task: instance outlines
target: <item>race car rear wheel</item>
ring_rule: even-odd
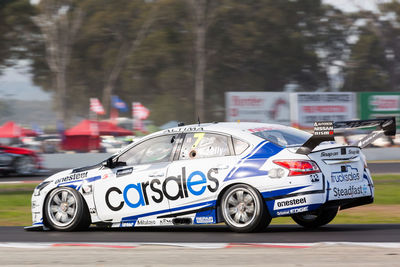
[[[262,198],[258,191],[250,186],[244,184],[240,184],[231,187],[226,191],[222,197],[221,205],[223,218],[230,229],[236,232],[253,232],[262,230],[268,226],[271,220],[270,216],[268,214]]]
[[[315,228],[325,225],[332,221],[335,217],[338,211],[338,207],[333,207],[331,208],[319,209],[319,210],[308,212],[292,215],[292,219],[298,224],[306,228],[312,229]]]
[[[57,188],[50,193],[45,202],[45,208],[44,213],[45,217],[45,221],[51,229],[63,231],[72,231],[81,229],[88,228],[90,224],[90,216],[88,209],[84,200],[80,193],[73,189],[68,187],[61,187]]]

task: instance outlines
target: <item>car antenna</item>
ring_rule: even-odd
[[[198,115],[198,126],[200,126],[200,117]]]

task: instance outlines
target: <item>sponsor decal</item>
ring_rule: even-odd
[[[279,216],[295,214],[295,213],[299,213],[308,211],[308,206],[304,207],[296,208],[293,209],[281,211],[277,211],[277,215]]]
[[[90,208],[89,210],[90,214],[96,214],[97,212],[95,208]]]
[[[331,181],[332,183],[351,182],[357,181],[361,179],[360,172],[359,174],[358,169],[349,167],[348,165],[347,172],[333,172],[331,175]],[[350,168],[350,172],[349,170]]]
[[[91,194],[93,191],[92,185],[85,184],[82,186],[82,190],[83,194]]]
[[[109,176],[109,174],[104,174],[102,177],[102,179],[107,179]]]
[[[318,174],[310,174],[310,175],[311,182],[315,183],[313,182],[319,182],[320,181],[319,176]]]
[[[367,187],[365,184],[364,186],[360,185],[361,186],[350,186],[346,188],[341,188],[333,187],[334,196],[337,197],[344,197],[358,195],[363,195],[367,193]]]
[[[161,203],[165,198],[171,201],[186,198],[190,196],[200,196],[207,190],[213,193],[217,191],[219,186],[219,181],[212,175],[218,173],[218,170],[213,168],[208,171],[207,175],[200,171],[194,171],[187,175],[186,174],[186,169],[184,166],[182,169],[181,175],[167,177],[162,183],[159,179],[152,179],[154,180],[133,184],[129,184],[122,190],[116,187],[112,187],[107,190],[105,197],[106,204],[111,210],[116,211],[120,210],[125,204],[131,208],[137,208],[141,206],[147,206],[152,202],[157,203]],[[113,192],[123,196],[123,200],[117,205],[112,205],[110,202],[110,194]],[[133,190],[139,197],[134,200],[130,199],[129,196]],[[177,186],[179,190],[176,192],[172,193],[170,188]]]
[[[279,208],[283,208],[287,207],[294,206],[302,204],[306,204],[306,197],[304,197],[300,198],[292,199],[280,201],[276,201],[276,206]]]
[[[334,133],[333,121],[320,121],[314,123],[314,135],[317,136],[326,136],[333,135]]]
[[[63,178],[60,178],[55,181],[55,184],[66,182],[78,180],[85,178],[87,178],[87,176],[88,172],[83,172],[79,173],[75,173]]]
[[[116,177],[124,176],[132,173],[133,172],[133,168],[132,167],[130,168],[122,169],[117,171],[116,175],[118,176]]]
[[[156,221],[155,220],[143,219],[139,219],[138,221],[137,219],[136,225],[155,225],[156,223]]]
[[[202,127],[181,127],[179,128],[174,128],[165,130],[163,133],[169,133],[182,132],[186,132],[190,131],[191,132],[198,131],[202,131],[205,129]]]
[[[172,219],[164,218],[165,219],[161,219],[159,222],[160,225],[171,225],[173,224]]]
[[[349,153],[347,154],[356,155],[360,154],[360,150],[358,149],[349,149],[348,152]]]
[[[213,223],[214,222],[214,218],[211,216],[205,216],[201,217],[196,217],[196,223],[201,224]]]
[[[134,225],[134,223],[132,222],[122,222],[120,226],[123,227],[133,227]]]
[[[338,151],[333,151],[335,152],[321,152],[321,157],[330,157],[339,155]]]

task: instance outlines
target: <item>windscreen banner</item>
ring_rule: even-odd
[[[301,129],[306,129],[310,130],[313,129],[314,122],[319,121],[342,121],[351,120],[356,118],[356,103],[357,101],[355,93],[347,92],[334,93],[332,92],[320,92],[311,93],[305,92],[303,93],[290,93],[290,100],[291,103],[290,108],[292,126]]]
[[[286,125],[290,125],[290,112],[289,93],[285,92],[225,92],[226,121],[232,122],[239,121],[273,123]]]
[[[385,117],[396,117],[396,123],[398,130],[400,127],[400,92],[367,92],[363,93],[359,93],[359,101],[360,115],[361,119],[371,119]]]

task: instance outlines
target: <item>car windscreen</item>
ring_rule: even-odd
[[[283,147],[301,146],[302,145],[312,136],[310,133],[293,128],[288,127],[286,128],[279,129],[275,129],[260,131],[251,133],[259,137],[269,141]]]

